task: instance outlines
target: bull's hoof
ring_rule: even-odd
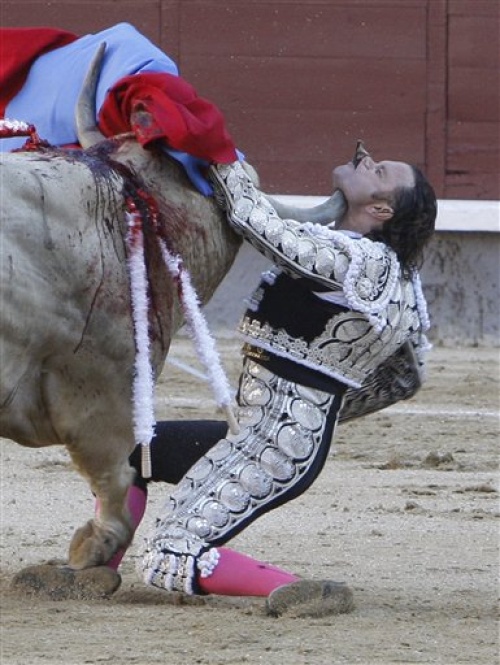
[[[266,610],[269,615],[276,617],[284,615],[295,617],[321,617],[352,612],[354,608],[353,594],[350,588],[344,584],[327,580],[323,581],[301,580],[276,588],[268,597],[266,603]]]
[[[43,564],[28,567],[16,574],[12,581],[11,586],[14,590],[37,596],[41,598],[53,600],[91,600],[108,598],[118,589],[121,583],[121,577],[117,572],[105,566],[96,567],[79,570],[74,570],[66,566]]]

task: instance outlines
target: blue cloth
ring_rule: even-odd
[[[5,118],[24,121],[34,125],[40,137],[53,145],[77,144],[76,126],[74,117],[76,105],[87,71],[99,45],[105,41],[107,46],[96,92],[96,119],[108,90],[119,80],[125,76],[146,72],[155,72],[179,75],[177,64],[128,23],[121,23],[99,33],[86,35],[67,45],[44,54],[35,61],[21,90],[7,105]],[[194,185],[205,195],[213,194],[212,187],[200,171],[207,163],[190,155],[164,147],[165,151],[182,164]],[[0,139],[0,151],[6,151],[21,147],[25,143],[25,138]]]

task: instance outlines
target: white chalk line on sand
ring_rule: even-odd
[[[459,407],[455,408],[431,408],[421,407],[399,406],[388,407],[387,412],[396,415],[416,415],[433,416],[437,417],[441,416],[461,418],[491,418],[500,420],[500,412],[487,409],[463,409]]]
[[[429,417],[442,417],[470,419],[475,418],[484,418],[500,420],[500,412],[483,409],[467,410],[459,408],[434,408],[399,406],[393,406],[384,410],[384,413],[396,416],[400,416],[417,415]],[[213,407],[215,412],[217,407],[213,401],[206,399],[179,397],[158,397],[156,401],[163,405],[175,407],[196,408],[203,409]]]
[[[500,411],[487,409],[468,409],[448,407],[419,407],[408,404],[400,404],[384,409],[385,413],[393,415],[417,415],[439,417],[466,418],[488,418],[500,420]],[[194,408],[192,407],[206,408],[212,405],[216,408],[213,401],[196,398],[191,399],[184,397],[170,397],[157,399],[162,403],[177,407]],[[208,380],[205,374],[197,370],[190,365],[176,358],[168,358],[167,362],[192,375],[204,381]]]

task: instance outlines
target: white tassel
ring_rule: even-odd
[[[418,271],[415,268],[412,272],[412,281],[416,299],[417,308],[423,331],[428,331],[430,327],[430,320],[428,312],[426,300],[423,291],[420,276]]]
[[[135,443],[142,445],[141,474],[146,479],[152,476],[150,443],[154,435],[155,418],[154,411],[154,380],[151,362],[148,314],[148,283],[144,252],[144,241],[140,214],[135,211],[126,213],[129,230],[127,238],[129,253],[128,261],[133,319],[136,349],[134,382],[133,387],[133,414]],[[231,405],[232,399],[230,387],[205,319],[201,312],[197,296],[190,279],[189,272],[183,269],[180,257],[171,255],[164,240],[158,237],[163,258],[166,266],[173,278],[180,284],[181,300],[189,330],[193,339],[198,354],[210,378],[217,404],[224,410],[230,431],[236,435],[239,431],[239,426]]]
[[[201,311],[197,295],[192,285],[189,272],[183,268],[180,256],[173,256],[169,251],[164,241],[160,238],[160,244],[165,264],[175,280],[179,281],[181,288],[181,303],[183,307],[188,329],[192,337],[199,358],[204,366],[209,377],[217,404],[224,410],[230,431],[234,434],[239,433],[239,426],[231,405],[232,401],[231,389],[223,368],[213,339],[210,333],[206,320]]]
[[[34,130],[33,126],[23,121],[4,118],[6,119],[0,119],[0,136],[4,138],[29,136]]]
[[[150,357],[150,345],[148,315],[148,286],[144,254],[144,246],[141,219],[139,213],[127,213],[129,232],[128,236],[129,256],[128,260],[131,290],[132,312],[136,345],[135,372],[133,390],[134,424],[135,443],[143,446],[142,455],[142,466],[141,473],[144,478],[150,478],[152,474],[150,450],[150,442],[154,435],[155,419],[153,401],[154,386],[153,373]]]

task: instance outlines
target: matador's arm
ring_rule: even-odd
[[[400,275],[400,266],[394,251],[384,244],[364,238],[353,238],[343,232],[333,230],[318,224],[302,223],[292,219],[282,219],[266,197],[254,185],[251,178],[241,164],[237,162],[230,165],[219,165],[212,167],[210,176],[213,183],[217,199],[226,210],[230,225],[263,254],[286,271],[315,281],[331,290],[343,290],[352,309],[369,314],[375,314],[384,308],[392,296]]]

